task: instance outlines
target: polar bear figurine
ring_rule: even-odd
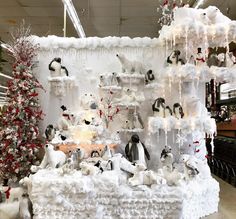
[[[182,178],[182,174],[176,169],[175,169],[171,172],[165,167],[162,168],[164,169],[160,169],[159,172],[160,175],[163,176],[163,177],[166,181],[169,186],[174,186],[179,185],[179,183]]]
[[[149,185],[156,184],[161,185],[159,184],[164,184],[166,183],[165,179],[164,179],[156,174],[154,171],[150,170],[146,170],[146,168],[144,164],[136,164],[135,167],[135,171],[133,177],[129,178],[128,180],[128,184],[132,186],[145,185]]]
[[[84,110],[97,109],[97,105],[98,106],[96,97],[92,94],[90,94],[84,93],[86,94],[82,95],[80,99],[81,99],[80,104],[81,108]]]
[[[38,166],[32,166],[31,169],[32,172],[36,172],[40,169],[51,168],[57,168],[63,166],[64,163],[65,165],[66,160],[66,156],[64,152],[60,151],[55,151],[53,145],[49,144],[46,144],[44,147],[45,153],[44,157],[40,165]]]
[[[142,63],[137,61],[131,61],[128,59],[122,54],[116,54],[116,55],[120,62],[122,66],[122,72],[125,73],[131,74],[136,73],[145,74],[145,71]]]
[[[84,161],[83,160],[80,164],[80,169],[83,175],[91,175],[93,176],[99,174],[100,170],[97,166],[92,165]]]
[[[203,11],[205,12],[207,16],[209,21],[210,21],[210,24],[223,23],[227,23],[231,21],[229,18],[222,14],[218,8],[214,6],[210,6]]]

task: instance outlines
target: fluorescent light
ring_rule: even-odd
[[[0,92],[0,95],[8,95],[6,93],[2,92]]]
[[[0,85],[0,88],[7,89],[8,89],[6,86]]]
[[[194,8],[196,8],[196,9],[200,7],[205,1],[206,0],[196,0],[194,4]]]
[[[65,6],[71,20],[77,33],[81,38],[85,38],[86,36],[81,23],[77,13],[73,4],[72,0],[62,0],[63,4],[64,2],[64,6]]]
[[[0,43],[1,47],[11,52],[12,52],[12,51],[11,47],[7,44],[2,42],[1,40]]]
[[[10,76],[0,72],[0,76],[10,79],[14,79]]]

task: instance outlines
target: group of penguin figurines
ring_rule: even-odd
[[[174,103],[173,106],[173,112],[172,109],[170,107],[165,105],[165,99],[161,97],[160,97],[156,99],[152,105],[152,107],[153,115],[156,116],[164,118],[174,115],[177,119],[180,119],[184,117],[184,114],[183,109],[180,103]]]

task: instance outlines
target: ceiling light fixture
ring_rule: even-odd
[[[12,51],[11,47],[7,44],[1,41],[0,42],[0,46],[5,49],[9,51],[9,52],[13,52]]]
[[[10,79],[14,79],[10,76],[0,72],[0,76]]]
[[[62,0],[63,3],[66,8],[66,12],[67,11],[72,22],[76,31],[79,36],[79,37],[84,38],[86,37],[85,33],[79,18],[74,6],[72,0]]]
[[[196,0],[193,6],[193,7],[197,9],[198,8],[204,3],[205,3],[206,0]]]
[[[0,85],[0,88],[7,89],[8,89],[6,86]]]
[[[3,96],[8,95],[6,93],[2,92],[0,92],[0,95],[5,95]]]

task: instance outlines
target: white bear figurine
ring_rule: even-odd
[[[174,169],[171,173],[168,168],[164,167],[162,168],[164,169],[160,169],[159,172],[160,175],[163,176],[163,177],[166,181],[169,186],[174,186],[179,185],[179,182],[182,178],[181,172],[180,174],[177,169]]]
[[[97,175],[100,171],[100,169],[98,167],[88,163],[84,161],[83,160],[80,164],[80,169],[83,175],[93,175],[91,176]]]
[[[55,151],[53,145],[49,144],[46,144],[44,147],[45,153],[44,157],[40,165],[38,166],[32,166],[31,169],[32,172],[36,172],[40,169],[51,168],[57,168],[63,166],[63,165],[66,161],[66,156],[64,152],[60,151]]]
[[[97,102],[96,98],[93,94],[89,94],[85,93],[82,97],[81,95],[81,99],[80,104],[81,108],[85,110],[96,109],[97,107]]]
[[[204,10],[204,11],[206,14],[210,22],[210,24],[223,23],[227,23],[231,21],[229,18],[222,14],[218,8],[214,6],[209,6],[209,7]]]
[[[145,74],[145,69],[144,71],[143,64],[141,62],[135,61],[131,61],[126,58],[123,54],[118,54],[116,55],[120,62],[122,66],[122,72],[124,73],[133,74],[131,73],[136,73]]]
[[[166,182],[166,180],[159,176],[154,172],[150,170],[146,170],[146,169],[145,165],[141,164],[136,164],[135,167],[135,171],[133,177],[129,178],[128,180],[128,184],[132,186],[144,185],[161,184],[165,184]]]
[[[109,84],[108,76],[104,74],[101,74],[99,77],[100,81],[99,86],[100,87],[108,86]]]

